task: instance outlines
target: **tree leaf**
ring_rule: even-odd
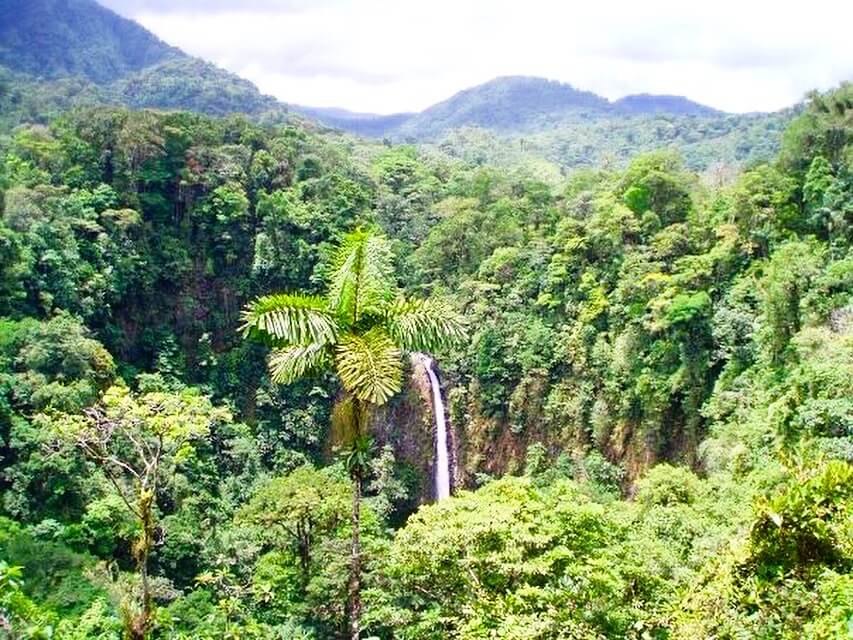
[[[390,306],[386,312],[386,326],[389,334],[400,347],[408,351],[432,351],[440,347],[457,341],[463,338],[465,334],[462,319],[449,305],[439,300],[407,300],[401,299]]]
[[[337,371],[345,389],[359,399],[381,406],[402,388],[402,367],[401,352],[384,330],[375,328],[362,335],[348,334],[343,335],[335,348],[335,358]]]
[[[294,345],[274,350],[271,354],[269,360],[269,368],[273,382],[280,384],[289,384],[309,374],[323,369],[328,363],[328,344],[320,343],[312,343],[305,345]]]
[[[312,343],[326,344],[334,342],[337,331],[337,325],[329,312],[325,301],[320,297],[295,294],[275,294],[260,297],[248,305],[241,315],[242,323],[240,330],[245,337],[263,337],[272,338],[274,342],[282,343],[286,345],[304,345]]]
[[[329,305],[335,312],[340,321],[350,325],[355,324],[364,315],[376,314],[391,295],[393,290],[393,256],[389,242],[383,235],[366,231],[358,230],[345,236],[332,262],[332,266],[328,277],[328,290]]]

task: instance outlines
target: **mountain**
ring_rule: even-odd
[[[676,95],[635,94],[613,101],[571,85],[535,77],[503,76],[463,91],[418,113],[385,115],[363,114],[339,110],[292,106],[292,110],[334,128],[369,137],[436,146],[442,153],[473,163],[512,167],[524,165],[542,177],[556,177],[567,169],[613,162],[621,164],[637,153],[670,147],[679,151],[692,169],[703,170],[715,163],[744,165],[770,158],[777,152],[781,133],[796,111],[792,109],[770,114],[729,114]]]
[[[631,95],[612,102],[591,92],[580,90],[568,84],[536,77],[505,76],[459,92],[448,99],[415,114],[396,114],[384,116],[354,113],[338,109],[317,109],[294,106],[294,110],[330,126],[362,135],[420,141],[436,140],[452,131],[467,127],[476,127],[499,133],[537,132],[562,125],[579,117],[585,119],[609,119],[641,115],[724,116],[722,112],[680,96],[643,94]]]
[[[201,59],[188,57],[182,57],[165,61],[119,80],[111,86],[112,96],[119,102],[135,108],[181,109],[216,115],[225,115],[235,112],[254,114],[285,108],[283,104],[271,96],[263,95],[253,83]]]
[[[91,0],[0,0],[0,82],[12,99],[2,113],[4,122],[13,123],[17,120],[46,120],[58,110],[94,103],[121,104],[136,108],[181,109],[216,115],[238,112],[256,115],[271,111],[285,113],[286,107],[276,99],[262,94],[251,82],[166,44],[136,22],[124,18]]]
[[[610,108],[607,100],[590,92],[581,91],[570,85],[535,77],[512,76],[498,78],[458,93],[450,98],[431,107],[407,120],[400,128],[401,135],[419,138],[432,138],[444,132],[466,126],[475,126],[497,131],[505,131],[526,129],[545,121],[550,120],[567,111],[601,112]]]
[[[634,114],[664,114],[702,116],[709,116],[722,115],[723,112],[690,100],[682,96],[670,95],[656,95],[644,93],[626,96],[614,102],[613,106],[619,113]]]
[[[379,138],[390,132],[395,131],[415,115],[411,113],[404,113],[385,115],[353,112],[338,108],[321,108],[296,105],[290,105],[291,110],[333,128],[344,130],[361,136]]]
[[[738,115],[725,114],[680,96],[639,94],[613,101],[561,82],[526,76],[500,77],[458,93],[418,113],[380,115],[350,112],[346,110],[287,105],[261,93],[253,83],[167,44],[135,22],[122,17],[91,0],[0,0],[0,125],[8,127],[23,122],[44,122],[69,109],[102,104],[170,110],[188,110],[213,115],[237,113],[279,121],[296,113],[331,128],[370,138],[435,145],[442,153],[471,162],[510,166],[524,165],[553,176],[568,169],[612,161],[623,163],[634,153],[666,147],[678,148],[692,168],[703,169],[714,161],[743,165],[772,156],[778,148],[779,133],[789,119],[791,113]]]
[[[182,51],[163,42],[137,23],[122,17],[90,0],[3,0],[0,4],[0,64],[12,70],[33,76],[51,79],[67,76],[81,76],[97,84],[105,84],[165,60],[188,58]]]

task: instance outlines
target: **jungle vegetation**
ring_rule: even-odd
[[[853,86],[846,84],[824,94],[813,93],[773,140],[757,137],[771,152],[765,161],[698,165],[668,146],[605,163],[594,152],[584,166],[543,172],[540,158],[483,155],[460,137],[459,148],[363,140],[291,119],[144,110],[102,103],[62,104],[31,118],[3,91],[0,136],[0,637],[35,639],[433,639],[838,640],[853,630]],[[458,451],[455,496],[434,504],[424,462],[433,450],[393,436],[426,429],[405,352],[428,351],[439,363]],[[27,80],[40,91],[75,79]]]

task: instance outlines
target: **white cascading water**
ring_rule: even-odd
[[[433,369],[433,362],[431,358],[424,357],[423,362],[431,383],[433,400],[433,412],[435,417],[436,429],[435,491],[437,501],[450,496],[450,474],[447,429],[445,411],[438,378]]]

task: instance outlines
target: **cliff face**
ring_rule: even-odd
[[[547,376],[532,376],[514,390],[507,416],[486,416],[477,400],[480,394],[475,381],[468,387],[449,385],[443,380],[437,365],[432,364],[441,384],[447,422],[451,485],[454,489],[472,486],[478,473],[495,477],[523,472],[528,448],[535,443],[543,444],[552,460],[560,454],[568,454],[575,462],[576,473],[582,477],[585,472],[582,463],[585,454],[594,449],[625,470],[624,489],[630,495],[635,480],[647,469],[662,460],[694,464],[695,438],[677,414],[660,416],[664,426],[656,438],[650,438],[640,426],[627,421],[617,421],[598,433],[588,424],[592,417],[580,414],[573,420],[559,420],[549,413],[544,400],[548,394]],[[413,354],[406,373],[408,382],[403,392],[375,414],[373,431],[379,444],[392,446],[397,460],[417,476],[416,501],[421,504],[435,500],[435,461],[436,457],[434,404],[426,356]]]
[[[692,465],[696,463],[695,452],[698,441],[698,426],[686,424],[683,416],[676,411],[661,416],[657,435],[653,436],[639,424],[610,417],[606,408],[582,409],[575,393],[568,393],[570,409],[557,414],[545,403],[550,391],[545,373],[528,377],[513,391],[506,414],[501,416],[486,415],[478,399],[481,395],[476,380],[467,387],[456,387],[448,391],[449,412],[457,435],[458,470],[456,478],[459,486],[470,485],[477,474],[483,473],[494,477],[523,472],[528,448],[535,443],[543,445],[552,461],[562,453],[574,460],[575,474],[585,476],[582,460],[590,451],[597,450],[612,463],[620,465],[625,471],[623,488],[629,495],[637,478],[660,460]]]
[[[528,446],[536,442],[542,443],[553,452],[571,449],[571,442],[564,442],[563,434],[555,433],[546,422],[542,404],[547,390],[545,380],[534,379],[513,394],[513,420],[505,416],[497,417],[485,415],[478,399],[480,393],[475,380],[468,389],[457,388],[450,391],[451,405],[451,419],[457,427],[459,459],[459,476],[461,483],[470,484],[478,472],[497,477],[509,473],[518,473],[523,471]]]

